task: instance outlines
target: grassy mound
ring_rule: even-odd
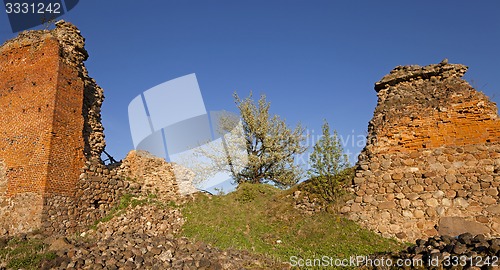
[[[347,258],[353,255],[366,255],[378,252],[394,251],[402,249],[403,245],[392,239],[386,239],[372,232],[361,228],[357,224],[338,215],[323,211],[309,216],[294,207],[294,202],[290,191],[283,191],[268,185],[258,184],[241,184],[235,192],[225,195],[211,197],[200,193],[195,201],[187,204],[183,209],[183,214],[186,219],[183,229],[182,234],[194,240],[202,241],[224,249],[228,248],[243,249],[269,256],[283,262],[289,262],[292,255],[301,258],[320,258],[324,256],[335,258]]]

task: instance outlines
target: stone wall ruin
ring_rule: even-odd
[[[477,91],[462,78],[468,67],[458,64],[443,63],[426,66],[398,66],[374,85],[379,99],[372,119],[369,123],[367,144],[359,156],[354,181],[356,198],[341,210],[363,225],[386,236],[395,236],[404,240],[413,240],[438,234],[457,235],[464,232],[500,236],[500,203],[499,199],[500,177],[500,124],[496,104],[492,102],[482,93]]]
[[[104,138],[102,126],[100,122],[100,105],[104,97],[102,91],[88,75],[83,63],[88,57],[80,31],[71,24],[60,20],[54,30],[28,31],[5,43],[0,48],[0,156],[5,166],[5,178],[0,208],[0,229],[13,233],[32,230],[40,227],[43,222],[43,206],[51,196],[73,196],[81,170],[87,161],[100,163],[100,154],[104,147]]]
[[[43,229],[49,233],[69,233],[81,230],[107,214],[123,194],[156,193],[165,200],[175,200],[180,189],[192,190],[188,182],[177,181],[172,173],[173,165],[143,153],[131,152],[121,165],[105,166],[99,157],[105,146],[103,128],[100,119],[100,107],[104,98],[102,89],[89,76],[83,63],[88,57],[80,31],[71,24],[60,21],[54,30],[26,32],[0,46],[0,235]],[[440,234],[456,234],[466,231],[494,236],[500,236],[500,122],[496,105],[461,78],[467,70],[465,66],[443,62],[437,65],[397,67],[374,86],[379,96],[373,119],[369,123],[367,144],[360,155],[354,180],[356,197],[341,210],[362,225],[385,235],[410,240]]]
[[[161,202],[183,203],[189,196],[181,196],[180,188],[189,184],[181,182],[173,172],[173,166],[178,166],[143,151],[132,150],[121,162],[111,165],[107,165],[91,162],[86,162],[75,188],[74,197],[55,195],[44,201],[44,223],[42,227],[47,234],[65,234],[85,231],[97,221],[107,216],[125,194],[139,198],[152,195]]]
[[[162,196],[170,200],[179,199],[176,179],[165,161],[149,156],[131,154],[121,163],[105,166],[100,158],[105,146],[103,127],[101,123],[100,108],[104,99],[103,91],[89,75],[83,63],[89,56],[84,47],[85,41],[77,28],[70,23],[58,21],[54,30],[28,31],[5,43],[0,48],[0,235],[24,233],[39,229],[48,234],[67,234],[87,229],[89,225],[106,216],[124,194],[140,196],[144,190],[150,192],[152,180],[163,191]],[[138,168],[130,168],[129,164],[141,164],[149,173],[138,172]],[[137,179],[138,174],[142,175],[141,179]]]
[[[104,99],[103,91],[89,75],[83,63],[89,56],[84,47],[85,41],[77,28],[70,23],[58,21],[54,30],[30,31],[21,33],[18,37],[6,42],[0,48],[0,235],[24,233],[39,229],[48,234],[68,234],[84,230],[109,213],[124,194],[139,196],[153,194],[163,201],[182,201],[179,190],[184,189],[194,190],[189,180],[175,179],[172,166],[178,166],[146,153],[133,151],[121,162],[106,166],[100,158],[105,146],[100,110]],[[186,171],[187,179],[190,172]]]

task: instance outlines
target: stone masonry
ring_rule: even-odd
[[[100,105],[103,99],[102,91],[88,75],[83,63],[88,56],[84,48],[84,39],[77,28],[61,20],[53,31],[31,31],[22,33],[18,37],[3,44],[0,49],[0,158],[4,164],[5,178],[0,183],[0,210],[0,228],[11,232],[24,231],[39,228],[42,223],[42,210],[45,198],[55,195],[72,196],[81,170],[86,161],[94,160],[100,163],[100,154],[104,146],[104,137],[100,120]]]
[[[103,164],[99,157],[105,146],[103,128],[100,119],[100,107],[104,98],[102,90],[89,75],[83,63],[89,56],[84,48],[84,39],[77,28],[69,23],[60,20],[53,31],[46,30],[23,32],[18,37],[3,44],[0,49],[0,160],[3,165],[0,181],[0,233],[13,233],[29,231],[40,228],[46,221],[48,211],[46,205],[50,205],[52,198],[60,196],[70,199],[74,197],[79,176],[87,163]]]
[[[397,67],[374,85],[378,95],[378,102],[373,118],[369,123],[367,144],[359,156],[354,181],[356,197],[341,210],[352,219],[386,236],[395,236],[405,241],[440,234],[457,235],[464,232],[500,236],[500,202],[499,198],[500,176],[500,121],[495,103],[491,102],[483,93],[477,91],[461,78],[467,70],[466,65],[450,64],[445,59],[442,63],[422,67],[414,65]]]
[[[164,200],[176,201],[181,199],[179,189],[195,190],[190,183],[189,171],[179,177],[187,179],[175,179],[173,172],[174,165],[145,153],[132,151],[123,162],[105,166],[100,158],[105,146],[100,110],[104,99],[103,91],[89,75],[83,62],[89,57],[84,47],[85,41],[79,30],[70,23],[58,21],[54,30],[30,31],[21,33],[18,37],[0,46],[0,235],[22,233],[39,230],[49,234],[67,234],[87,229],[89,225],[106,216],[116,205],[124,194],[138,196],[153,194]]]
[[[188,185],[177,180],[173,172],[173,164],[167,163],[164,159],[153,156],[146,152],[132,150],[122,162],[106,166],[102,164],[91,162],[86,162],[75,188],[74,196],[53,195],[45,199],[43,211],[44,222],[42,227],[46,233],[62,235],[84,231],[96,221],[105,217],[117,204],[122,196],[126,194],[138,197],[152,195],[162,202],[172,202],[181,203],[189,197],[181,196],[179,190],[181,185]]]

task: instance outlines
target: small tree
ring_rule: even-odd
[[[196,152],[197,158],[194,163],[188,166],[196,173],[197,182],[201,182],[220,172],[228,172],[237,184],[245,182],[256,183],[272,182],[281,188],[289,187],[297,183],[303,174],[301,168],[295,164],[295,156],[304,152],[306,148],[299,143],[304,139],[304,129],[299,125],[293,130],[287,127],[284,121],[276,115],[269,116],[270,103],[266,101],[265,95],[261,96],[256,106],[251,95],[243,100],[234,92],[235,102],[240,112],[239,118],[225,112],[218,117],[218,131],[225,138],[221,144],[212,144],[206,147],[199,147]],[[187,157],[185,164],[191,163]]]
[[[299,143],[304,139],[304,129],[298,124],[293,131],[276,115],[271,117],[269,113],[270,103],[266,101],[265,95],[261,95],[257,106],[252,99],[252,93],[248,98],[241,100],[237,93],[234,93],[235,102],[240,112],[248,157],[248,165],[239,172],[234,173],[234,177],[237,183],[245,182],[258,183],[269,181],[273,182],[280,187],[288,187],[297,183],[302,175],[302,170],[294,163],[296,155],[304,152],[307,149]]]
[[[343,148],[335,130],[331,136],[329,125],[325,119],[322,128],[322,136],[315,145],[312,153],[310,157],[310,168],[308,172],[311,177],[311,183],[314,189],[314,192],[320,194],[327,202],[334,202],[343,192],[342,181],[346,175],[349,165],[347,155],[343,153]]]

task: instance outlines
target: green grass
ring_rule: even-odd
[[[30,239],[24,240],[17,238],[13,238],[6,242],[2,241],[0,244],[0,268],[5,267],[9,269],[39,269],[43,261],[56,259],[56,254],[52,252],[48,252],[46,246],[41,239]]]
[[[318,258],[325,256],[336,258],[346,258],[352,255],[366,255],[378,252],[393,251],[400,250],[404,245],[392,239],[386,239],[374,233],[360,227],[355,223],[337,215],[322,211],[312,215],[307,215],[299,210],[293,208],[293,201],[291,197],[287,197],[291,192],[277,189],[268,185],[258,184],[242,184],[235,192],[222,196],[209,196],[200,194],[195,201],[187,204],[183,209],[183,214],[187,220],[183,227],[182,234],[192,239],[203,241],[221,248],[228,248],[243,249],[268,256],[287,263],[292,255],[302,258]]]
[[[94,222],[94,223],[91,227],[92,229],[96,229],[98,224],[102,222],[106,222],[110,221],[113,217],[121,215],[130,205],[133,208],[137,206],[141,206],[147,204],[155,204],[161,207],[170,206],[172,207],[176,205],[172,201],[167,204],[157,200],[157,194],[148,194],[146,198],[138,198],[132,194],[124,194],[120,199],[119,203],[114,207],[110,210],[106,216]]]

